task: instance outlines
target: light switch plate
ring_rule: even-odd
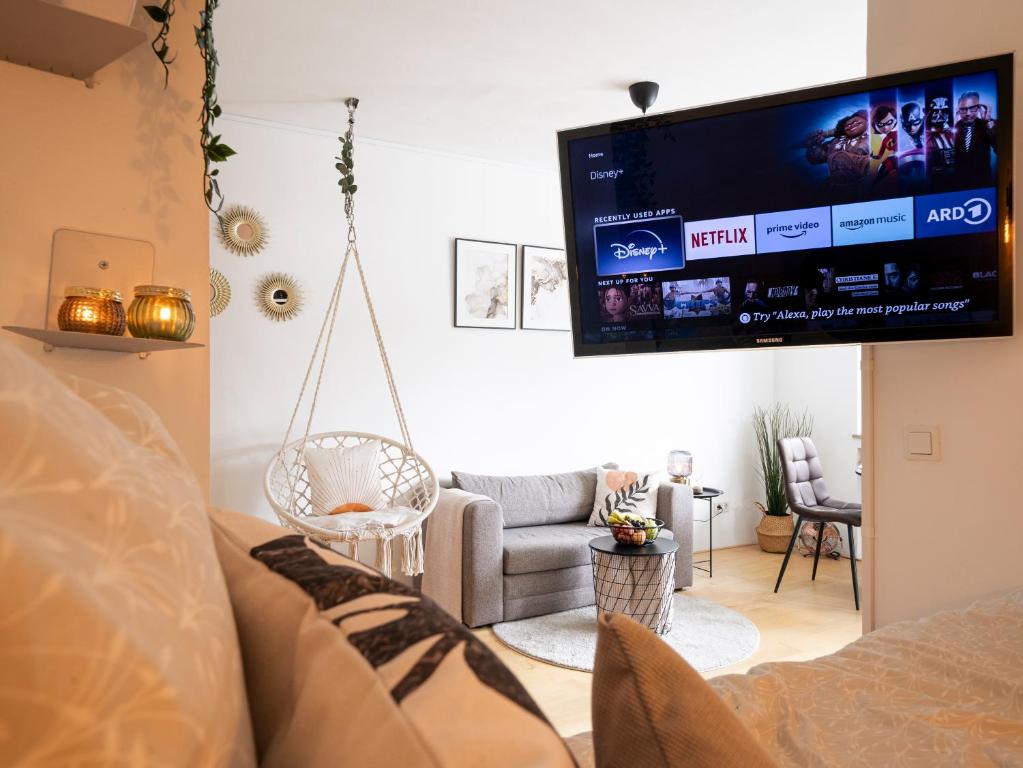
[[[904,453],[904,459],[916,461],[941,461],[941,444],[939,427],[935,425],[909,425],[904,427],[903,435]]]

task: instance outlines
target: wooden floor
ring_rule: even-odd
[[[854,608],[849,561],[821,558],[816,582],[811,581],[812,559],[793,554],[781,589],[777,595],[772,591],[783,556],[764,553],[756,545],[714,551],[714,578],[695,570],[694,586],[685,593],[709,599],[739,611],[755,623],[761,634],[760,648],[752,657],[734,665],[707,673],[704,677],[743,672],[757,664],[768,661],[805,660],[836,651],[861,635],[861,616]],[[567,736],[590,729],[590,674],[566,669],[534,660],[509,648],[498,640],[490,628],[482,628],[476,633],[520,679],[560,733]]]

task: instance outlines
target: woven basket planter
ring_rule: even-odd
[[[782,516],[764,514],[756,530],[758,542],[762,550],[769,553],[782,553],[786,551],[793,532],[794,524],[793,517],[790,513]]]

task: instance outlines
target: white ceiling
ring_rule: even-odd
[[[381,140],[552,169],[556,167],[556,130],[636,115],[625,88],[633,81],[651,79],[662,85],[654,112],[863,76],[866,52],[866,0],[831,3],[820,0],[637,0],[627,3],[604,0],[437,0],[430,2],[387,0],[233,0],[222,4],[214,20],[220,63],[218,90],[224,109],[232,113],[314,128],[342,131],[345,120],[343,98],[359,96],[357,134]]]

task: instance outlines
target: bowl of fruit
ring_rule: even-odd
[[[627,513],[614,512],[606,519],[612,535],[619,544],[643,546],[654,542],[664,524],[662,520],[644,517],[634,513]]]

